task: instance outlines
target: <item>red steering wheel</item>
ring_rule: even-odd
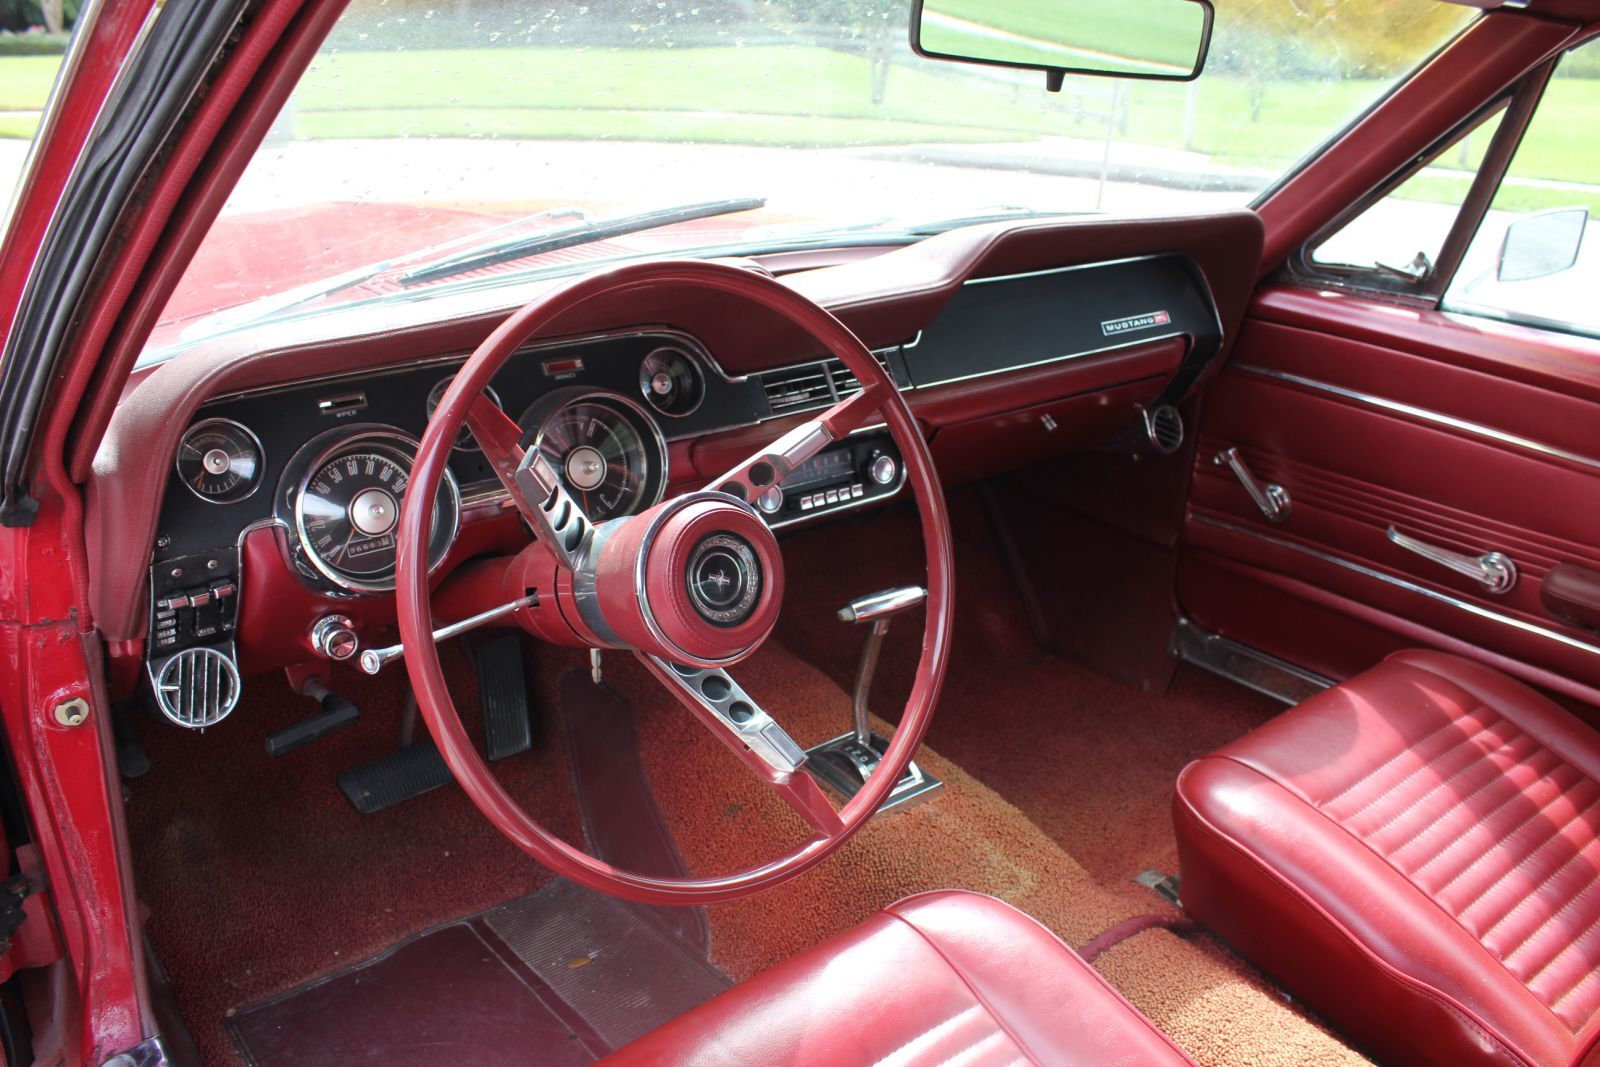
[[[476,349],[445,393],[422,439],[400,515],[396,580],[399,626],[419,710],[444,759],[469,797],[504,835],[544,866],[578,883],[619,897],[656,904],[701,904],[729,900],[772,887],[816,865],[866,823],[904,772],[924,737],[944,679],[951,626],[952,549],[947,511],[931,458],[911,413],[888,374],[857,337],[830,313],[767,275],[698,260],[628,264],[564,283],[513,314]],[[816,831],[810,839],[777,860],[731,874],[702,878],[660,877],[619,869],[575,848],[541,826],[508,795],[470,741],[452,701],[433,636],[427,554],[433,502],[451,449],[465,422],[537,539],[498,570],[493,595],[525,604],[509,616],[538,637],[568,645],[631,650],[721,741],[774,789]],[[510,355],[564,314],[585,301],[662,286],[695,287],[737,296],[787,318],[840,359],[862,384],[862,391],[802,423],[699,491],[668,499],[637,515],[592,525],[567,495],[558,475],[537,449],[521,448],[522,429],[484,395],[484,388]],[[782,560],[776,540],[749,502],[819,451],[875,418],[886,424],[902,455],[919,510],[927,559],[927,600],[921,659],[904,712],[881,764],[859,793],[837,812],[804,768],[805,753],[726,671],[761,645],[777,621],[783,586]],[[713,562],[718,568],[715,604],[691,577]]]

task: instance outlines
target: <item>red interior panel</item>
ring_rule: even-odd
[[[1337,677],[1361,670],[1387,649],[1421,642],[1472,654],[1569,696],[1592,701],[1600,684],[1600,636],[1551,613],[1540,597],[1544,578],[1559,564],[1600,569],[1600,437],[1600,393],[1594,392],[1593,342],[1512,327],[1340,296],[1278,290],[1265,293],[1252,309],[1228,367],[1206,394],[1179,577],[1179,603],[1199,625]],[[1467,556],[1499,550],[1514,561],[1520,579],[1503,595],[1389,542],[1391,524],[1402,533]],[[1234,475],[1212,457],[1234,446],[1260,481],[1282,484],[1292,498],[1292,515],[1280,524],[1266,522]]]

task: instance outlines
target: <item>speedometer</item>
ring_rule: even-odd
[[[633,514],[660,501],[666,482],[666,448],[658,427],[639,405],[617,394],[559,389],[532,405],[519,421],[525,430],[533,433],[533,448],[537,446],[562,477],[568,492],[592,522]]]
[[[335,585],[354,591],[380,591],[393,588],[399,514],[410,477],[415,444],[403,435],[373,432],[343,439],[310,459],[295,496],[293,523],[306,563]],[[430,568],[438,564],[454,539],[459,517],[459,500],[455,483],[447,474],[434,503],[429,549]]]

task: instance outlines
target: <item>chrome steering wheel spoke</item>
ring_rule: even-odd
[[[882,407],[882,388],[874,383],[847,399],[839,402],[820,415],[795,427],[709,484],[706,489],[727,493],[747,502],[753,502],[763,493],[824,449],[861,426]]]
[[[585,562],[595,527],[568,493],[556,470],[538,449],[521,448],[522,428],[482,393],[473,402],[467,416],[468,425],[503,487],[507,490],[520,514],[526,519],[538,539],[545,543],[566,570],[577,572]]]
[[[742,761],[767,782],[801,818],[825,837],[833,837],[844,828],[841,819],[814,780],[803,768],[807,755],[779,723],[755,702],[724,669],[702,668],[670,663],[661,658],[639,653],[640,660],[671,691]]]

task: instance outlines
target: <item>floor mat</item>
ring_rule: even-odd
[[[478,915],[415,936],[377,956],[233,1014],[226,1023],[248,1062],[256,1067],[387,1066],[422,1059],[491,1067],[581,1067],[728,988],[728,980],[685,944],[631,905],[559,879],[544,889]]]
[[[140,899],[149,906],[148,937],[171,977],[174,996],[207,1065],[226,1067],[243,1062],[223,1026],[226,1011],[260,1000],[378,952],[426,929],[476,913],[544,887],[553,876],[502,837],[454,784],[369,817],[357,814],[337,788],[336,774],[396,749],[403,671],[391,670],[374,679],[339,667],[331,684],[363,709],[359,724],[274,761],[265,754],[263,736],[314,711],[315,705],[290,693],[281,676],[252,678],[240,705],[226,721],[200,734],[147,718],[136,724],[153,762],[149,775],[127,783],[127,814]],[[568,841],[582,840],[557,722],[542,715],[535,720],[535,749],[492,765],[499,779],[525,807]],[[468,730],[482,734],[474,673],[453,643],[440,649]],[[535,671],[530,695],[542,708],[554,707],[556,674]]]

